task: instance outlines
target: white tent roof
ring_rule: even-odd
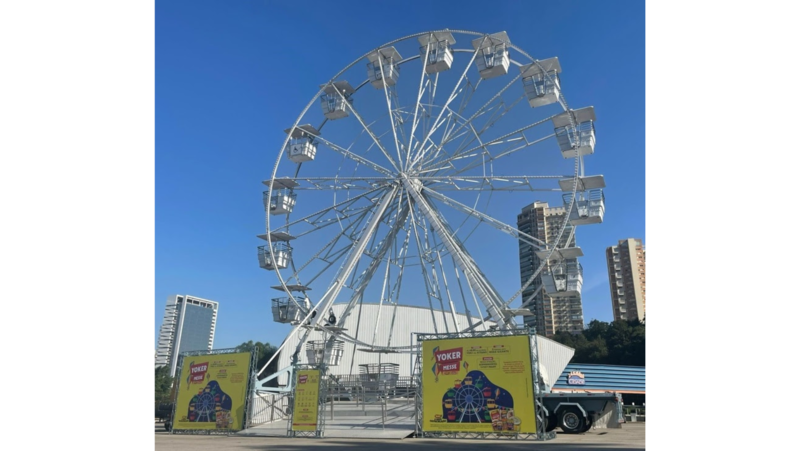
[[[353,309],[344,324],[336,324],[346,329],[347,334],[359,340],[377,347],[388,346],[408,346],[412,344],[412,333],[435,333],[430,309],[416,306],[398,306],[394,326],[394,330],[389,343],[389,325],[392,319],[393,306],[366,303]],[[331,373],[336,375],[359,374],[359,365],[370,363],[395,363],[399,365],[399,376],[412,376],[414,353],[379,353],[358,351],[364,347],[345,342],[343,358],[339,366],[331,368]],[[537,336],[540,364],[540,371],[549,390],[575,353],[573,349],[541,336]],[[454,325],[450,312],[435,310],[434,314],[439,333],[445,333],[444,323],[452,331],[466,328],[469,324],[465,314],[455,314],[458,325]],[[278,368],[287,368],[290,364],[290,358],[299,343],[298,333],[289,340],[278,359]],[[347,304],[334,304],[333,309],[336,316],[340,318]],[[308,340],[323,340],[322,331],[311,331]],[[299,352],[299,363],[307,363],[305,348]],[[278,377],[278,383],[284,386],[287,382],[287,375]],[[479,331],[485,330],[494,323],[489,323],[475,328]],[[360,313],[360,325],[355,327]],[[554,375],[551,382],[547,375]],[[473,322],[479,322],[478,318],[473,318]]]

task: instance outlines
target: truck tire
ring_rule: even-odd
[[[545,432],[550,432],[554,430],[558,425],[558,417],[555,415],[551,415],[546,418],[546,423]]]
[[[560,412],[558,416],[558,425],[564,433],[571,434],[583,433],[586,426],[586,420],[580,410],[570,405]]]
[[[592,423],[591,414],[589,419],[588,417],[586,420],[586,424],[582,431],[580,432],[585,432],[589,431],[592,427],[593,421]]]

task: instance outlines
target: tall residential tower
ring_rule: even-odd
[[[534,324],[538,334],[549,336],[561,331],[575,333],[581,333],[584,328],[580,287],[582,283],[582,269],[576,258],[567,258],[555,263],[539,274],[532,284],[522,292],[522,307],[530,310],[534,316],[526,316],[524,320],[526,325]],[[523,208],[521,213],[517,216],[517,226],[519,231],[552,245],[554,244],[562,224],[567,218],[565,206],[551,207],[547,203],[538,201]],[[524,284],[541,264],[541,260],[533,246],[520,242],[519,246],[521,282]],[[560,292],[553,290],[549,292],[543,277],[553,278],[555,273],[560,273],[554,277],[569,275],[576,283]],[[572,224],[568,224],[558,244],[558,248],[575,248],[576,244]]]
[[[614,320],[629,320],[638,319],[643,322],[645,315],[645,250],[641,239],[628,238],[619,241],[617,245],[606,248],[606,255]]]
[[[192,351],[212,351],[218,306],[217,302],[186,295],[173,295],[168,298],[160,331],[155,366],[162,366],[167,365],[170,369],[170,376],[174,377],[178,362],[178,356],[181,352]]]

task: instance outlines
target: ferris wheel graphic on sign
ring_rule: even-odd
[[[189,404],[189,420],[199,422],[212,422],[216,421],[214,394],[204,392],[195,396]]]
[[[328,342],[348,342],[369,353],[413,352],[410,343],[398,344],[397,336],[409,327],[395,320],[399,304],[427,308],[436,334],[486,329],[489,321],[503,331],[518,328],[517,316],[531,315],[533,296],[543,290],[551,297],[579,295],[582,284],[581,251],[574,241],[574,226],[602,222],[604,212],[603,175],[585,176],[584,157],[595,153],[594,108],[570,109],[562,92],[559,58],[536,59],[512,43],[505,31],[491,34],[460,30],[438,30],[405,36],[368,51],[321,85],[317,93],[286,132],[263,197],[266,214],[266,233],[258,236],[267,242],[258,248],[258,263],[278,280],[272,287],[281,294],[271,299],[273,320],[295,326],[289,336],[300,335],[298,349],[289,351],[296,365],[312,330],[325,331]],[[509,206],[522,206],[538,198],[562,210],[565,219],[537,236],[518,230],[508,213]],[[498,275],[495,249],[515,254],[520,246],[532,246],[537,263],[519,287],[496,286],[491,281]],[[361,318],[359,307],[365,302],[380,304],[379,320]],[[536,281],[536,294],[521,300],[520,293]],[[465,409],[479,397],[464,390],[463,401]],[[374,327],[368,339],[357,334],[367,327]],[[345,307],[332,316],[334,303]]]
[[[457,417],[458,421],[463,421],[465,416],[468,416],[467,421],[471,421],[473,416],[480,422],[479,414],[485,407],[485,399],[481,390],[472,385],[462,386],[462,387],[456,391],[456,396],[454,402],[454,406],[456,410],[454,417]]]
[[[490,423],[497,422],[501,416],[504,420],[510,411],[513,415],[514,401],[510,393],[504,388],[494,384],[480,371],[471,371],[462,379],[455,379],[453,387],[449,388],[444,395],[442,402],[443,410],[442,419],[452,423]]]

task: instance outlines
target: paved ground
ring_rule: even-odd
[[[491,449],[514,450],[568,451],[610,450],[628,451],[645,449],[645,423],[627,423],[620,429],[599,429],[576,435],[560,434],[556,439],[544,442],[529,441],[481,440],[454,440],[408,439],[399,440],[357,439],[315,439],[264,437],[172,435],[165,432],[162,424],[156,424],[155,443],[155,451],[180,451],[188,449],[194,451],[243,450],[284,450],[289,451],[319,448],[325,451],[365,451],[379,449],[383,451],[404,450],[408,448],[415,448],[425,450],[486,450],[488,445]]]

